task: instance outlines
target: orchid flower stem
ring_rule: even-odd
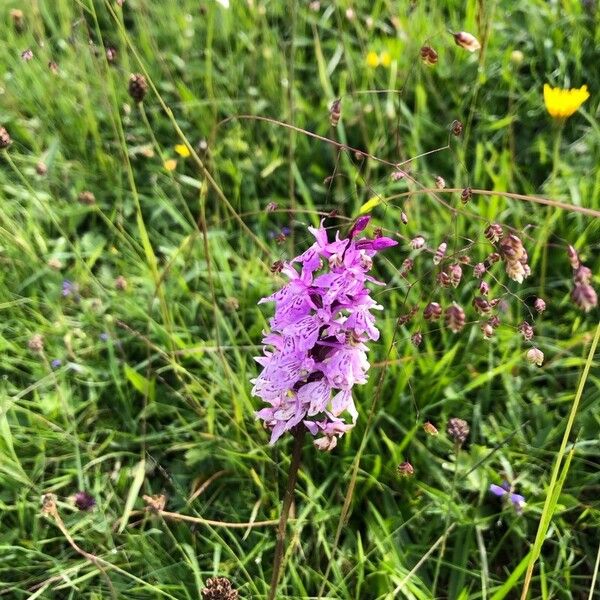
[[[302,447],[306,430],[301,426],[294,431],[294,442],[288,476],[287,486],[285,491],[279,523],[277,531],[277,539],[273,564],[272,576],[267,600],[275,600],[285,548],[285,535],[286,527],[294,495],[301,457]]]

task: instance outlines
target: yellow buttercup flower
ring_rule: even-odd
[[[389,53],[390,52],[384,51],[380,53],[379,58],[380,64],[384,67],[389,67],[391,63],[391,57]]]
[[[369,51],[367,55],[366,56],[366,63],[369,67],[374,68],[376,68],[379,64],[379,58],[378,54],[374,51]]]
[[[546,83],[543,88],[544,102],[548,112],[554,119],[562,119],[567,118],[574,114],[580,107],[590,96],[586,84],[578,89],[570,89],[552,88]]]
[[[180,156],[184,158],[186,158],[190,156],[190,152],[187,146],[183,144],[179,144],[174,147],[176,153]]]
[[[169,160],[165,160],[163,165],[166,170],[171,172],[175,170],[177,166],[177,160],[173,159],[167,159]]]

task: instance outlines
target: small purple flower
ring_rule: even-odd
[[[508,482],[504,481],[501,486],[495,484],[491,484],[489,488],[490,492],[499,497],[507,497],[512,504],[515,509],[519,514],[522,513],[524,508],[526,504],[525,499],[522,495],[511,492],[511,487]]]
[[[62,296],[66,298],[71,297],[77,302],[80,298],[78,291],[79,291],[78,285],[69,280],[64,279],[62,283]]]
[[[75,506],[81,511],[88,511],[92,509],[96,504],[95,498],[87,491],[80,491],[75,494],[73,498]]]
[[[57,369],[62,366],[62,360],[57,358],[58,359],[53,359],[51,362],[51,366],[53,369]]]
[[[301,423],[316,438],[315,443],[318,449],[331,450],[336,446],[338,438],[353,427],[358,415],[350,392],[354,385],[366,383],[369,366],[366,343],[379,337],[374,318],[370,311],[383,309],[370,296],[366,283],[382,284],[367,274],[372,266],[372,259],[379,250],[397,244],[394,240],[385,237],[355,239],[367,225],[370,217],[361,217],[356,221],[348,239],[340,239],[339,232],[331,243],[324,227],[308,229],[316,239],[312,246],[299,256],[284,264],[281,271],[289,280],[283,288],[258,302],[275,302],[275,314],[270,320],[271,331],[264,336],[264,355],[255,359],[264,369],[253,381],[252,394],[261,398],[268,406],[255,413],[271,432],[271,443]],[[346,412],[350,418],[350,424],[342,418]]]

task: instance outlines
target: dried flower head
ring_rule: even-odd
[[[423,312],[424,319],[433,321],[439,319],[442,313],[442,309],[439,303],[435,302],[430,302],[425,308]]]
[[[526,354],[526,357],[529,363],[539,365],[537,366],[542,366],[544,359],[544,355],[542,351],[535,347],[528,350]]]
[[[271,330],[264,338],[264,355],[256,359],[264,369],[253,382],[252,394],[262,399],[268,406],[255,413],[271,432],[271,445],[284,433],[302,425],[315,437],[317,448],[331,450],[343,434],[353,427],[358,415],[352,397],[352,386],[366,382],[369,365],[366,355],[368,341],[379,339],[379,333],[372,310],[382,309],[371,297],[366,282],[381,284],[368,275],[376,253],[397,243],[389,238],[358,238],[358,232],[366,226],[367,220],[356,223],[352,237],[342,239],[337,233],[335,241],[329,242],[325,227],[309,228],[316,242],[302,254],[283,265],[282,271],[290,280],[283,288],[259,302],[275,302],[275,315],[270,321]],[[351,422],[344,421],[345,412],[351,417]]]
[[[490,288],[488,283],[484,281],[481,281],[479,287],[479,291],[483,296],[487,296],[489,293]]]
[[[464,420],[459,418],[450,418],[447,425],[447,434],[459,447],[463,445],[467,438],[469,434],[470,430],[468,423]]]
[[[163,511],[166,506],[167,497],[163,494],[155,494],[150,496],[148,495],[143,495],[142,498],[146,505],[146,510],[148,511],[157,513]]]
[[[231,296],[226,298],[224,302],[225,308],[228,312],[234,312],[238,310],[240,305],[239,300],[235,297]]]
[[[12,141],[11,137],[7,130],[3,127],[0,127],[0,150],[8,148],[11,145]]]
[[[481,263],[477,263],[474,267],[473,273],[474,277],[478,278],[478,279],[482,277],[485,273],[486,271],[486,267],[484,263],[480,262]]]
[[[586,312],[588,312],[597,306],[598,301],[597,294],[593,287],[586,283],[581,284],[576,284],[572,293],[572,298],[577,306]]]
[[[573,115],[590,96],[586,84],[578,89],[571,89],[551,88],[548,84],[544,84],[543,93],[544,99],[544,103],[549,114],[556,119],[565,119]]]
[[[142,74],[136,73],[130,75],[128,86],[128,91],[131,98],[137,103],[142,102],[148,90],[148,85],[145,77]]]
[[[450,278],[450,274],[446,271],[442,271],[438,273],[437,278],[437,282],[441,287],[445,288],[450,286],[451,282]]]
[[[410,477],[414,475],[414,469],[410,462],[406,461],[397,466],[397,472],[400,477]]]
[[[22,52],[20,56],[23,61],[28,62],[33,59],[33,54],[32,49],[28,48]]]
[[[411,240],[410,244],[413,249],[417,250],[423,248],[425,244],[425,239],[421,236],[417,236]]]
[[[490,339],[494,334],[494,329],[492,325],[488,322],[485,322],[480,324],[480,328],[485,339]]]
[[[96,500],[89,492],[85,491],[78,491],[73,497],[73,502],[77,509],[81,511],[90,511],[96,504]]]
[[[341,97],[332,102],[329,112],[329,116],[330,122],[333,127],[337,126],[341,117]]]
[[[474,298],[472,302],[474,309],[480,314],[488,314],[492,308],[489,302],[483,297],[479,296]]]
[[[445,315],[446,323],[447,327],[454,333],[458,333],[460,331],[464,328],[466,319],[464,311],[461,306],[456,303],[454,303],[448,307],[447,307]]]
[[[115,280],[115,288],[119,291],[125,291],[127,288],[128,284],[127,280],[123,275],[119,275]]]
[[[451,131],[454,136],[459,137],[463,132],[463,123],[459,120],[454,120],[451,124]]]
[[[82,191],[78,196],[78,201],[80,204],[87,205],[91,205],[95,204],[96,200],[94,193],[90,191],[85,190],[87,191]]]
[[[232,586],[231,582],[226,577],[215,577],[207,579],[206,584],[201,593],[203,600],[238,600],[238,593]]]
[[[436,266],[437,265],[442,261],[445,255],[447,248],[447,244],[446,242],[442,242],[438,247],[435,252],[433,258],[433,262]]]
[[[440,176],[436,176],[434,182],[435,180],[435,184],[436,188],[441,190],[445,188],[446,184],[445,179]]]
[[[453,34],[454,39],[456,44],[469,51],[470,52],[475,52],[481,48],[480,44],[476,37],[471,34],[467,32],[458,32]]]
[[[438,431],[438,430],[432,423],[428,421],[429,422],[425,422],[423,426],[423,430],[429,435],[433,436],[437,436],[439,432]]]
[[[406,172],[401,169],[397,168],[390,174],[390,176],[391,180],[396,182],[401,180],[405,178],[406,176]]]
[[[403,261],[401,271],[401,276],[405,276],[412,270],[414,265],[414,261],[412,259],[408,258]]]
[[[51,73],[55,75],[58,74],[59,70],[58,64],[54,61],[52,61],[52,60],[48,62],[48,68],[51,72]]]
[[[423,338],[422,333],[417,331],[411,335],[411,343],[416,347],[420,346],[422,342]]]
[[[533,338],[534,334],[534,330],[533,328],[528,322],[524,321],[519,326],[519,331],[523,337],[524,341],[529,341]]]
[[[10,17],[12,21],[14,27],[16,31],[20,33],[24,30],[24,15],[23,11],[19,9],[14,8],[9,11]]]
[[[541,298],[538,297],[534,302],[534,307],[537,312],[541,314],[542,313],[546,310],[546,305],[545,301]]]
[[[472,196],[472,189],[471,187],[467,187],[462,190],[461,195],[461,200],[462,204],[466,204],[471,200]]]
[[[48,169],[46,164],[42,161],[38,161],[36,165],[36,173],[40,176],[45,176],[47,173]]]
[[[581,264],[574,272],[573,277],[574,282],[578,284],[589,284],[592,277],[592,273],[590,269],[586,266]]]
[[[455,263],[449,267],[449,275],[450,283],[452,287],[457,288],[460,283],[462,276],[462,269],[459,263]]]
[[[28,340],[28,347],[31,351],[35,353],[39,353],[43,352],[44,348],[44,342],[42,334],[35,334]]]
[[[485,237],[492,243],[497,243],[503,234],[503,229],[501,225],[497,223],[491,223],[486,229],[484,233]]]
[[[63,268],[63,263],[57,257],[53,257],[49,259],[47,263],[50,268],[54,270],[59,270]]]
[[[438,55],[436,51],[431,47],[425,44],[420,50],[420,55],[423,62],[427,65],[431,66],[435,65],[438,61]]]

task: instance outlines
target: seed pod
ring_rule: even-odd
[[[471,34],[467,32],[458,32],[453,34],[454,39],[456,44],[469,51],[470,52],[475,52],[481,48],[480,44],[476,37]]]
[[[409,312],[402,315],[398,318],[398,325],[402,326],[406,324],[411,321],[418,310],[419,307],[416,304]]]
[[[35,353],[41,353],[44,349],[44,342],[42,334],[35,334],[30,338],[28,342],[28,346],[31,351]]]
[[[589,284],[592,276],[592,273],[590,269],[584,265],[580,265],[575,271],[573,278],[575,283],[582,284]]]
[[[339,99],[334,100],[330,108],[329,112],[329,116],[330,122],[333,127],[337,126],[341,117],[341,98],[337,98]]]
[[[411,335],[411,343],[416,347],[418,347],[422,342],[422,334],[419,332],[415,332],[415,333]]]
[[[425,320],[432,321],[438,320],[442,313],[442,309],[440,305],[436,302],[430,302],[425,308],[423,312],[423,317],[424,315]]]
[[[489,286],[487,282],[481,280],[479,288],[480,293],[484,296],[488,295],[489,291]]]
[[[412,259],[408,258],[403,261],[402,266],[401,274],[402,276],[406,276],[412,269],[414,265],[414,261]]]
[[[466,204],[471,200],[472,196],[472,188],[468,187],[467,187],[462,190],[461,195],[461,200],[462,204]]]
[[[58,74],[59,69],[58,65],[54,60],[53,62],[52,60],[48,62],[48,67],[51,72],[55,75]]]
[[[463,329],[465,325],[466,320],[464,310],[458,304],[454,303],[446,309],[446,324],[453,333],[457,333]]]
[[[120,291],[124,291],[127,289],[128,283],[126,279],[123,275],[119,275],[115,280],[115,288]]]
[[[518,261],[511,261],[507,260],[505,265],[505,269],[507,274],[510,279],[519,283],[523,282],[524,278],[528,276],[528,271],[522,263]]]
[[[473,271],[474,277],[479,278],[477,279],[481,278],[486,271],[486,267],[484,263],[480,262],[475,265]]]
[[[95,204],[96,200],[95,196],[94,196],[93,192],[89,191],[85,190],[87,191],[82,191],[78,196],[78,202],[81,204],[90,206],[91,205]]]
[[[494,298],[496,299],[492,299],[488,302],[490,302],[490,306],[493,308],[497,307],[501,301],[501,299],[499,298]]]
[[[500,319],[497,315],[493,315],[488,321],[489,324],[495,329],[499,327],[500,323]]]
[[[437,189],[443,189],[446,187],[446,183],[444,179],[440,176],[436,176],[435,179],[435,185]]]
[[[501,225],[497,223],[491,223],[486,229],[484,234],[486,238],[492,243],[496,243],[500,238],[503,234],[503,229]]]
[[[276,209],[277,211],[278,205],[274,202],[270,202],[266,205],[265,210],[265,212],[269,213],[270,212],[274,212]]]
[[[545,301],[541,298],[536,298],[535,302],[534,303],[534,307],[537,312],[541,314],[542,313],[546,310],[546,305]]]
[[[499,242],[500,251],[507,260],[514,261],[520,261],[525,256],[526,259],[526,256],[524,248],[520,238],[513,234],[508,234]]]
[[[146,95],[148,89],[148,85],[146,79],[142,74],[137,73],[130,75],[128,86],[128,91],[131,98],[137,103],[141,103]]]
[[[486,270],[491,266],[501,260],[500,254],[493,252],[488,255],[485,260],[484,263]]]
[[[430,422],[427,422],[423,424],[423,430],[428,434],[432,436],[437,436],[439,432],[437,428]]]
[[[472,304],[476,311],[480,314],[486,314],[490,312],[492,308],[488,300],[482,297],[474,297]]]
[[[528,350],[526,354],[527,359],[531,364],[535,364],[538,366],[542,366],[544,359],[544,355],[542,351],[535,347]]]
[[[8,132],[4,127],[0,127],[0,150],[8,148],[11,144],[12,140],[9,133]]]
[[[451,131],[454,136],[459,137],[463,132],[463,124],[462,122],[458,120],[454,120],[451,124]]]
[[[460,256],[459,257],[458,259],[461,264],[465,264],[467,265],[471,263],[471,257],[465,254],[464,254]]]
[[[110,46],[106,48],[106,56],[108,63],[112,63],[116,62],[117,58],[117,52],[116,48]]]
[[[395,170],[391,173],[390,178],[394,181],[399,181],[405,178],[407,174],[398,166],[396,166]]]
[[[528,322],[524,321],[524,322],[520,324],[519,328],[518,328],[520,333],[522,334],[523,338],[525,341],[529,341],[533,338],[534,334],[534,332],[533,328]]]
[[[452,418],[448,420],[447,429],[447,433],[450,438],[455,441],[456,445],[462,446],[466,440],[469,434],[470,430],[468,423],[464,420],[459,418]]]
[[[438,61],[438,55],[436,51],[431,47],[426,45],[421,48],[420,53],[421,58],[424,63],[430,66],[435,65]]]
[[[449,269],[449,274],[450,284],[456,289],[460,283],[462,276],[462,269],[458,263],[454,263],[456,264],[451,265]]]
[[[593,287],[586,283],[575,285],[573,292],[571,297],[577,306],[586,312],[588,312],[597,305],[598,301],[597,295]]]
[[[483,323],[479,326],[485,339],[490,339],[494,334],[494,328],[488,323]]]
[[[36,173],[41,176],[45,176],[47,173],[48,169],[46,164],[42,161],[38,161],[36,165]]]
[[[408,222],[408,217],[404,211],[402,211],[401,214],[401,220],[404,225],[406,225]]]
[[[33,54],[32,50],[28,48],[21,53],[21,59],[27,62],[33,59]]]
[[[271,273],[280,273],[283,268],[284,264],[282,260],[278,260],[274,262],[273,263],[270,268]]]
[[[433,263],[437,266],[443,259],[445,255],[447,247],[447,243],[443,242],[438,246],[438,247],[435,253],[434,252]]]
[[[397,470],[399,476],[404,477],[410,477],[414,475],[414,469],[412,465],[407,461],[398,465]]]
[[[580,263],[577,251],[576,250],[572,245],[568,245],[567,248],[567,255],[571,265],[573,269],[577,269],[579,267]]]
[[[441,271],[437,276],[437,281],[440,286],[444,288],[449,287],[451,283],[451,281],[449,273],[445,271]]]
[[[415,250],[422,249],[425,244],[425,239],[421,236],[416,236],[416,237],[412,239],[410,243],[411,247]]]
[[[206,580],[206,585],[201,592],[203,600],[238,600],[238,592],[232,586],[231,582],[226,577],[211,577]]]

